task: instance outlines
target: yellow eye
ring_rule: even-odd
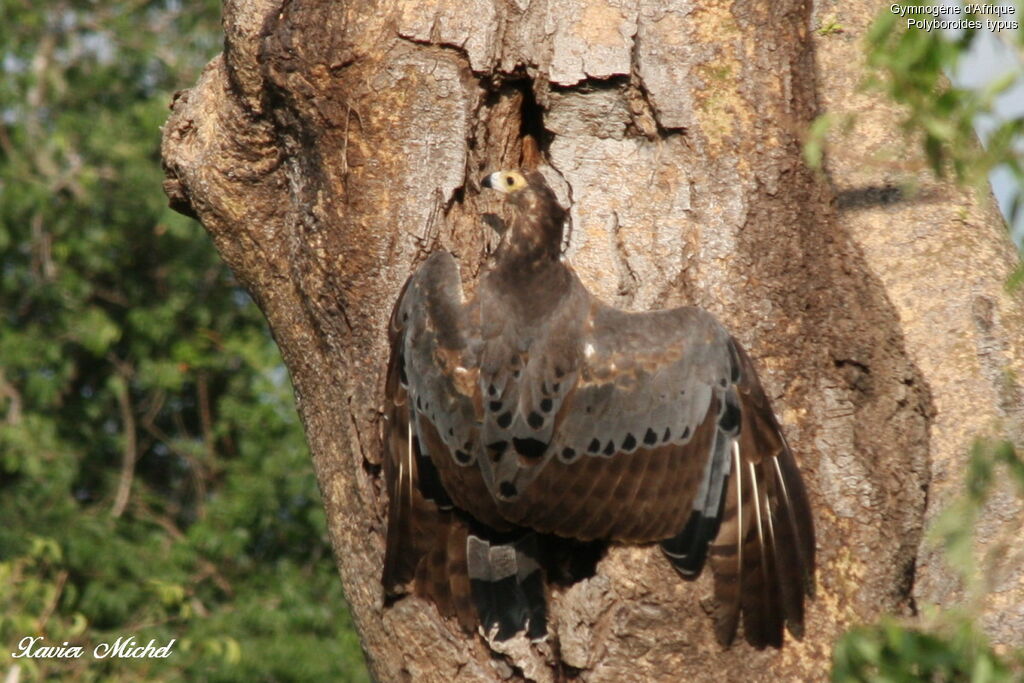
[[[518,191],[526,187],[527,183],[523,175],[519,171],[500,171],[493,173],[486,177],[484,184],[485,187],[489,187],[505,194],[510,194]]]

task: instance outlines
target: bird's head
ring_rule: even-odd
[[[519,170],[501,170],[487,175],[482,179],[481,184],[484,187],[494,189],[504,194],[513,194],[525,188],[528,184],[525,176]]]
[[[557,257],[560,247],[565,213],[540,171],[501,170],[487,175],[481,180],[481,186],[501,193],[513,210],[510,239],[513,251],[522,254],[546,255]]]

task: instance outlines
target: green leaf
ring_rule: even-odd
[[[88,307],[76,315],[71,322],[69,332],[71,338],[79,343],[96,356],[101,356],[107,351],[111,344],[120,337],[120,329],[103,310],[97,307]]]

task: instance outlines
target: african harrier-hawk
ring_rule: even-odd
[[[682,577],[697,577],[707,558],[714,576],[716,636],[724,646],[732,642],[742,613],[744,637],[755,647],[782,646],[784,624],[797,638],[803,633],[804,595],[812,595],[815,546],[811,513],[802,479],[750,359],[738,342],[707,312],[691,307],[643,313],[622,312],[592,297],[560,254],[565,214],[540,172],[508,171],[487,175],[482,184],[505,195],[513,215],[473,299],[465,302],[456,261],[447,251],[434,252],[406,282],[391,316],[384,433],[385,471],[390,502],[383,584],[388,595],[397,596],[407,583],[472,632],[479,625],[502,640],[524,630],[534,639],[546,635],[546,592],[551,581],[566,574],[566,558],[591,541],[657,542]]]

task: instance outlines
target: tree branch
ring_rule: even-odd
[[[6,423],[13,426],[20,424],[22,417],[22,398],[16,387],[7,380],[2,371],[0,371],[0,396],[7,397],[10,402],[5,419]]]
[[[130,381],[133,371],[130,365],[111,355],[111,360],[117,368],[116,392],[122,425],[123,444],[122,451],[122,465],[117,489],[111,511],[111,516],[116,519],[122,515],[128,502],[132,486],[137,458],[137,439],[134,409],[130,394]]]

